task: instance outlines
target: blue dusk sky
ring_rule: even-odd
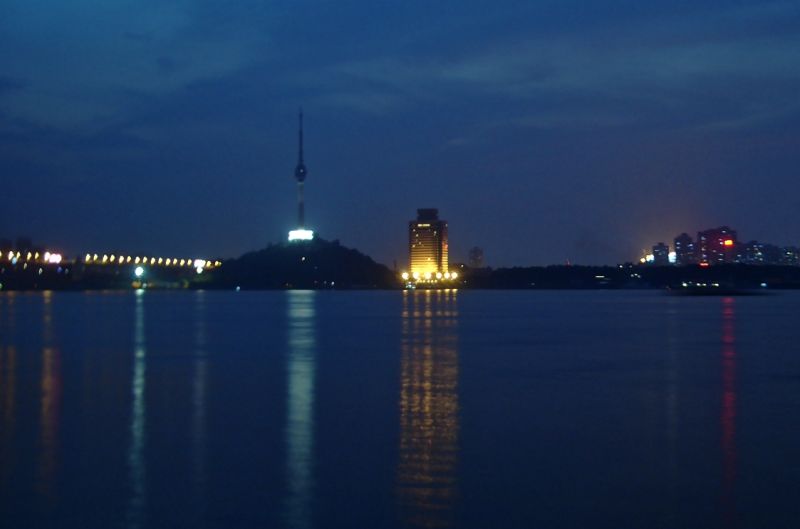
[[[800,2],[642,1],[405,1],[5,0],[0,5],[0,238],[27,235],[69,253],[115,251],[231,257],[282,239],[295,220],[296,113],[302,104],[306,115],[307,220],[322,236],[356,248],[387,264],[406,262],[407,224],[419,207],[436,207],[449,223],[452,260],[465,260],[470,246],[483,247],[488,265],[621,262],[638,258],[642,248],[687,232],[728,223],[744,238],[800,246]]]

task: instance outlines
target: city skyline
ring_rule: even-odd
[[[799,6],[779,2],[605,3],[601,5],[525,3],[485,9],[481,2],[429,3],[272,6],[247,2],[223,9],[204,2],[100,11],[94,3],[78,1],[65,6],[20,5],[4,15],[0,46],[16,53],[0,56],[0,175],[7,200],[0,210],[0,236],[26,236],[76,252],[104,248],[165,254],[231,256],[283,239],[293,226],[294,137],[291,133],[295,111],[302,102],[310,121],[305,140],[313,155],[314,185],[306,189],[309,219],[321,237],[340,240],[386,263],[404,260],[407,211],[435,203],[458,228],[451,237],[452,261],[466,261],[470,247],[482,247],[487,265],[598,264],[631,260],[654,241],[667,240],[693,226],[732,225],[747,229],[750,238],[797,246],[800,236],[798,163],[800,159],[800,114],[796,103]]]

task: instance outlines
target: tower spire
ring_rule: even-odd
[[[307,170],[304,161],[303,120],[303,110],[300,106],[298,116],[298,160],[294,174],[297,184],[297,227],[289,232],[288,237],[288,241],[309,241],[314,239],[314,232],[305,228],[304,188],[304,184],[307,174]]]
[[[295,177],[299,184],[305,181],[307,170],[304,163],[303,136],[303,112],[301,107],[299,111],[298,121],[299,119],[298,142],[298,162],[295,171]]]
[[[302,165],[304,161],[303,158],[303,112],[302,107],[300,107],[299,112],[299,140],[298,163]]]

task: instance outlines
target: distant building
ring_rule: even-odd
[[[699,232],[697,239],[697,259],[702,264],[714,264],[731,263],[736,261],[737,251],[737,233],[728,226],[721,227]]]
[[[409,222],[409,270],[412,277],[417,278],[428,278],[448,272],[448,226],[446,222],[438,218],[438,210],[431,208],[417,209],[417,219]]]
[[[676,265],[688,265],[696,262],[696,250],[694,240],[686,233],[682,233],[674,239],[674,246],[676,261]]]
[[[796,266],[800,265],[800,250],[796,247],[783,247],[781,250],[781,257],[780,264],[785,265],[792,266]]]
[[[476,246],[470,249],[468,257],[468,263],[471,268],[483,268],[484,264],[484,253],[481,248]]]
[[[652,247],[653,264],[663,266],[669,265],[669,247],[661,241]]]

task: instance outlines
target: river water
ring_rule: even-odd
[[[0,526],[4,528],[471,528],[795,528],[800,520],[800,294],[790,293],[759,297],[670,297],[658,292],[567,291],[269,292],[4,293],[0,295]]]

